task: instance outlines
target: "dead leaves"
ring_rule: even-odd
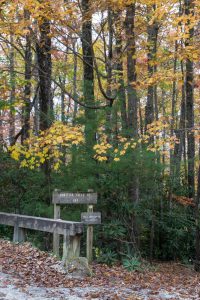
[[[194,199],[193,198],[189,198],[184,196],[178,196],[173,194],[172,197],[172,199],[176,201],[182,205],[185,206],[190,206],[194,207],[195,205]]]
[[[111,268],[105,265],[93,264],[92,268],[95,275],[92,277],[88,277],[81,280],[69,278],[58,269],[53,268],[58,262],[55,257],[51,256],[47,253],[37,250],[27,243],[20,245],[1,240],[0,243],[0,265],[3,272],[11,275],[15,280],[15,286],[23,288],[30,285],[48,287],[54,288],[61,287],[73,289],[78,287],[83,288],[90,288],[84,299],[91,300],[95,299],[110,300],[139,300],[146,299],[150,300],[167,299],[199,299],[200,289],[200,274],[194,272],[193,270],[176,263],[169,263],[155,264],[156,268],[140,272],[129,272],[125,270],[120,266],[114,266]],[[164,298],[167,293],[171,295],[170,298]]]

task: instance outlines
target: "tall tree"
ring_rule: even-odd
[[[199,208],[200,202],[200,166],[199,164],[198,173],[198,181],[197,192],[195,204],[195,222],[196,228],[195,245],[195,260],[194,267],[196,271],[200,272],[200,217],[199,219],[200,213],[200,206]],[[199,161],[200,159],[200,141],[199,143]]]
[[[135,29],[135,3],[131,3],[133,4],[128,5],[126,9],[126,15],[125,26],[126,30],[127,50],[127,87],[128,109],[128,134],[133,137],[136,138],[138,134],[138,103],[137,94],[136,90],[134,86],[136,83],[136,52]],[[139,200],[139,180],[137,175],[133,174],[133,175],[129,190],[129,194],[134,207],[135,207]],[[132,240],[136,249],[134,250],[138,251],[140,242],[139,241],[139,231],[138,220],[136,216],[135,211],[132,215],[132,221],[131,219],[132,227],[132,233],[131,231]]]
[[[122,129],[124,133],[127,130],[128,126],[127,110],[126,99],[125,85],[124,78],[123,55],[123,44],[121,26],[122,28],[122,13],[119,9],[114,15],[115,35],[116,44],[115,45],[115,62],[116,78],[117,78],[116,82],[118,85],[117,91],[117,95],[120,107]]]
[[[111,8],[108,8],[108,48],[109,49],[105,49],[105,60],[106,64],[107,80],[107,94],[110,98],[112,94],[113,72],[113,33],[114,35],[113,28],[113,24],[114,26],[113,19],[113,12]],[[108,106],[106,110],[106,133],[108,137],[108,141],[111,137],[112,133],[112,109],[109,104],[110,104],[110,101],[108,99]],[[106,44],[106,42],[104,38],[104,44]],[[104,47],[106,48],[106,45]]]
[[[135,3],[133,3],[127,7],[126,12],[126,16],[125,25],[126,29],[127,49],[127,76],[128,82],[127,87],[128,109],[128,126],[130,130],[130,134],[135,137],[137,136],[138,132],[138,106],[137,93],[135,87],[134,89],[134,85],[136,82],[136,52],[135,31]]]
[[[82,25],[82,36],[81,41],[82,39],[83,62],[83,89],[84,103],[90,106],[94,105],[95,101],[94,94],[94,70],[93,72],[94,64],[93,46],[92,41],[92,13],[90,7],[90,0],[82,0],[82,12],[83,16]],[[93,146],[96,139],[96,114],[95,110],[85,107],[85,131],[86,145],[90,148]]]
[[[12,145],[14,141],[15,131],[15,117],[14,106],[16,89],[16,85],[15,80],[16,80],[15,71],[15,53],[13,45],[14,43],[14,38],[12,32],[10,35],[10,40],[9,59],[9,64],[10,64],[9,68],[10,86],[10,103],[9,122],[9,141],[11,145]]]
[[[29,135],[30,125],[30,121],[31,101],[31,85],[32,61],[31,36],[29,31],[28,31],[25,37],[26,44],[25,45],[25,79],[24,98],[24,105],[22,113],[22,143]],[[24,11],[24,17],[25,21],[30,21],[30,13],[26,8]]]
[[[148,61],[147,63],[148,73],[149,79],[150,77],[151,79],[154,74],[155,68],[155,62],[157,50],[157,41],[159,26],[157,20],[153,16],[156,10],[156,6],[155,4],[153,5],[148,5],[147,8],[147,15],[148,13],[147,19],[148,23],[147,28],[147,32],[148,36],[147,41],[147,53]],[[145,129],[146,131],[148,125],[152,123],[154,120],[154,86],[151,84],[148,85],[147,94],[147,103],[145,109]],[[151,18],[153,18],[153,22],[150,22]]]
[[[194,65],[193,60],[188,56],[186,60],[186,79],[185,77],[186,83],[186,116],[187,138],[187,144],[188,166],[188,180],[189,196],[192,197],[194,196],[194,187],[195,183],[194,172],[194,168],[195,146],[194,133],[192,130],[194,127]],[[194,0],[185,0],[184,5],[185,3],[185,14],[188,18],[186,29],[189,36],[186,40],[185,45],[186,48],[191,46],[193,41],[194,33],[194,25],[191,24],[190,20],[190,16],[194,16]]]
[[[75,99],[77,96],[77,79],[78,63],[77,56],[75,52],[76,52],[76,41],[74,38],[73,43],[73,94]],[[73,124],[75,124],[76,117],[78,110],[78,103],[76,102],[74,102],[73,120]]]
[[[42,20],[39,23],[39,32],[40,36],[39,40],[36,45],[39,80],[39,94],[40,116],[40,130],[44,130],[48,128],[52,122],[53,116],[53,103],[51,85],[52,68],[51,51],[51,39],[50,35],[51,31],[50,24],[50,20],[42,16]]]

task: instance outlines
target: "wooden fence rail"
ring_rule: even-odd
[[[14,227],[14,231],[13,240],[15,242],[21,242],[25,241],[25,230],[28,229],[36,230],[46,232],[55,233],[63,235],[63,260],[69,259],[73,257],[79,257],[80,253],[80,238],[83,231],[83,224],[80,222],[64,221],[64,220],[44,218],[16,214],[4,213],[0,212],[0,224],[12,226]]]

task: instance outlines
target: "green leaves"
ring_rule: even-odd
[[[100,255],[97,259],[97,260],[99,263],[103,263],[108,265],[111,266],[115,264],[118,260],[117,257],[117,253],[113,251],[112,252],[109,248],[105,248],[100,254]]]
[[[123,265],[125,269],[129,271],[140,270],[141,268],[141,263],[138,257],[129,257],[123,260]]]

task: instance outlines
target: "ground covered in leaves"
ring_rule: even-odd
[[[27,243],[23,244],[14,244],[8,241],[0,240],[0,300],[8,299],[9,300],[46,300],[50,299],[55,300],[60,300],[65,299],[70,300],[91,299],[114,300],[138,300],[142,299],[146,300],[183,299],[200,299],[200,275],[191,269],[175,263],[169,263],[155,264],[154,268],[147,269],[143,271],[128,272],[119,266],[113,267],[97,264],[92,264],[93,276],[82,279],[78,279],[72,278],[64,273],[62,268],[59,268],[60,264],[54,257],[44,252],[38,250]]]

